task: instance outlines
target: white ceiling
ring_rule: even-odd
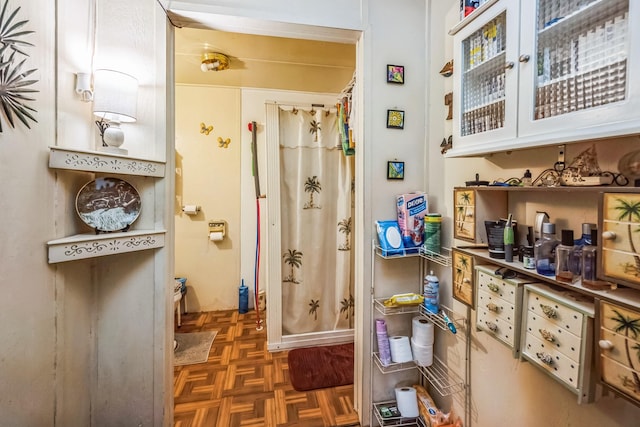
[[[175,59],[176,83],[289,90],[325,93],[339,93],[352,78],[355,68],[355,44],[308,40],[238,33],[207,29],[181,28],[176,30],[175,47]],[[205,51],[222,53],[230,57],[230,66],[229,70],[202,72],[200,68],[201,56]]]

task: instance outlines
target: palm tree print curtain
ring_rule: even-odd
[[[352,175],[351,160],[343,155],[338,133],[336,113],[325,110],[306,111],[295,109],[291,111],[279,109],[280,131],[279,142],[281,175],[282,273],[282,290],[283,306],[282,321],[283,335],[350,329],[354,311],[351,274],[352,190]]]

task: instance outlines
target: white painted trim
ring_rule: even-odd
[[[160,161],[131,157],[117,155],[94,151],[89,151],[57,147],[50,147],[49,167],[52,168],[83,171],[94,172],[111,173],[157,177],[164,177],[165,171],[165,163]]]
[[[280,133],[278,105],[269,102],[266,106],[266,129],[267,179],[267,229],[266,234],[267,246],[267,253],[271,255],[267,257],[267,281],[269,285],[267,295],[267,314],[268,318],[267,326],[268,348],[272,345],[277,347],[282,341],[282,295],[281,286],[282,282],[281,261],[281,236],[280,187],[279,150],[278,146]]]
[[[354,341],[354,329],[347,329],[349,330],[344,330],[317,332],[284,336],[280,343],[275,344],[269,343],[267,349],[270,351],[280,351],[294,348],[340,344]]]

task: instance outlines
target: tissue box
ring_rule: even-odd
[[[419,248],[424,243],[424,218],[428,210],[428,206],[427,195],[423,192],[414,192],[416,193],[401,194],[396,196],[396,204],[398,224],[401,232],[404,247],[407,251],[407,253],[418,252]]]
[[[378,237],[378,239],[382,254],[384,256],[403,254],[404,250],[401,235],[397,221],[390,220],[382,221],[375,221]]]

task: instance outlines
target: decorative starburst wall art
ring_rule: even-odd
[[[35,46],[22,38],[35,32],[23,29],[29,20],[19,20],[17,16],[21,8],[19,7],[12,11],[8,9],[9,0],[5,0],[2,4],[0,15],[0,105],[5,121],[15,128],[14,116],[30,130],[29,120],[38,123],[32,114],[38,111],[26,104],[36,100],[28,95],[38,91],[29,87],[38,81],[27,78],[36,71],[36,69],[22,71],[26,58],[19,60],[21,56],[28,57],[29,55],[22,48]],[[0,118],[0,133],[3,132],[2,122]]]

